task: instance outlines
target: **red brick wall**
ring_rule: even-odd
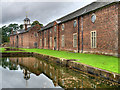
[[[44,49],[48,49],[48,36],[49,30],[47,29],[48,30],[44,30],[43,34],[44,32],[44,42],[43,40],[44,45]],[[46,46],[45,43],[45,38],[46,40]]]
[[[13,47],[14,47],[14,39],[15,39],[13,35],[11,36],[10,37],[10,46]]]
[[[77,51],[78,47],[78,45],[75,49],[73,46],[73,34],[77,33],[78,36],[78,24],[77,25],[76,27],[73,26],[74,22],[75,19],[77,22],[78,22],[77,19],[78,18],[76,18],[72,20],[61,24],[59,26],[60,36],[60,40],[59,45],[60,43],[60,50],[74,51]],[[61,45],[62,45],[62,41],[61,38],[62,40],[62,35],[64,35],[65,45],[63,48]],[[62,28],[62,24],[64,24],[64,28],[65,27],[63,31]],[[77,43],[78,43],[78,42],[77,41]]]
[[[113,5],[107,6],[94,12],[87,14],[83,16],[83,50],[84,52],[89,51],[89,52],[94,51],[98,52],[111,53],[115,53],[113,54],[117,53],[118,47],[118,38],[117,40],[118,34],[118,8],[116,3],[115,5]],[[91,31],[96,31],[97,35],[97,47],[96,49],[92,49],[91,46],[91,37],[90,39],[91,35]],[[91,17],[93,13],[96,15],[96,19],[95,23],[92,23],[91,21]],[[81,39],[80,37],[80,41],[82,41]],[[80,43],[80,47],[82,47],[81,45]],[[81,26],[80,29],[81,31]],[[81,32],[80,35],[81,37]]]
[[[117,5],[119,5],[118,10],[118,52],[120,58],[120,3]]]
[[[54,32],[54,28],[52,27],[48,30],[50,30],[52,29],[51,33],[50,31],[49,32],[49,49],[52,49],[53,51],[54,47],[54,36],[53,38]],[[50,37],[52,37],[52,46],[50,46]]]
[[[29,36],[29,48],[36,48],[36,46],[33,44],[37,43],[37,47],[38,47],[38,41],[39,37],[38,34],[38,30],[40,30],[40,26],[38,25],[35,26],[30,30],[28,34]],[[37,29],[37,27],[38,27],[38,28]],[[36,34],[36,35],[35,36],[35,34]]]
[[[39,48],[43,49],[44,47],[44,31],[41,31],[38,33],[39,37],[38,42]],[[42,46],[40,46],[40,39],[42,39]]]
[[[18,47],[23,48],[36,48],[34,44],[36,42],[38,44],[38,39],[39,39],[38,35],[37,34],[38,34],[38,30],[40,30],[40,25],[35,25],[37,26],[32,27],[30,31],[20,34],[14,35],[15,36],[10,36],[10,38],[11,46],[16,47],[17,42],[16,39],[17,35],[18,37]],[[14,45],[11,43],[13,42],[12,38],[14,38]],[[22,43],[22,38],[21,38],[23,35],[23,41]],[[35,32],[36,33],[37,36],[35,36]],[[38,46],[38,45],[37,45],[37,46]]]

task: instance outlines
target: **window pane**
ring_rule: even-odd
[[[64,35],[62,35],[62,47],[64,47]]]
[[[52,37],[50,37],[50,47],[52,47]]]
[[[46,47],[46,37],[44,42],[45,44]]]
[[[96,31],[92,32],[91,33],[91,48],[96,48]]]
[[[73,47],[77,47],[77,34],[74,34],[73,37]]]

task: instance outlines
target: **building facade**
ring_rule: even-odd
[[[42,26],[38,25],[31,26],[30,21],[30,19],[26,17],[24,20],[24,25],[22,31],[21,29],[16,31],[12,31],[12,34],[10,36],[10,43],[11,47],[26,48],[38,48],[38,29],[39,31],[41,27]]]
[[[120,3],[118,2],[94,2],[76,11],[61,18],[49,23],[49,24],[42,28],[38,31],[38,48],[43,49],[49,49],[56,50],[69,51],[81,53],[89,53],[104,54],[118,56],[120,53],[120,44],[119,40],[120,32],[120,22],[119,24],[120,16],[120,12],[119,6],[120,8]]]

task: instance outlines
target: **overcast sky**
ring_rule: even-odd
[[[22,2],[18,0],[17,1],[17,2],[14,0],[3,0],[0,5],[2,6],[1,10],[2,14],[2,25],[13,23],[23,24],[23,21],[26,16],[26,12],[29,14],[27,14],[30,20],[31,20],[31,24],[34,20],[38,20],[41,23],[45,25],[52,21],[57,19],[70,13],[90,3],[96,0],[79,0],[79,3],[78,1],[70,2],[68,0],[64,0],[64,2],[49,2],[45,0],[45,2],[41,2],[38,0],[33,2],[29,1],[31,2],[25,2],[28,0],[22,0]],[[73,0],[69,0],[71,1]]]

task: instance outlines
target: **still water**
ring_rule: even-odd
[[[0,82],[2,88],[113,88],[120,87],[119,84],[107,80],[99,77],[89,76],[91,75],[86,75],[81,72],[75,71],[62,66],[51,63],[47,61],[42,60],[34,57],[6,57],[1,59],[0,60],[0,71],[2,71],[2,74],[0,75],[2,78],[2,82]]]

